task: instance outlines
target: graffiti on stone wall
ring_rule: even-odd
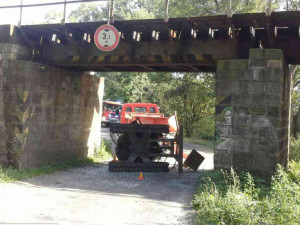
[[[276,128],[268,117],[254,110],[250,107],[238,106],[234,106],[225,103],[230,103],[229,99],[233,97],[228,97],[223,99],[216,108],[216,150],[233,151],[240,151],[247,152],[251,150],[255,151],[259,149],[263,150],[264,148],[275,152],[277,149],[277,140],[278,136]]]

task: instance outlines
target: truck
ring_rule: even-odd
[[[118,123],[120,120],[120,115],[122,108],[123,104],[122,104],[119,102],[110,101],[106,100],[107,101],[103,101],[103,110],[101,124],[102,127],[107,127],[112,123]]]
[[[123,105],[120,124],[111,124],[110,129],[110,135],[112,140],[116,146],[115,151],[118,161],[111,161],[109,164],[109,171],[115,172],[119,172],[123,171],[128,172],[169,172],[169,163],[165,161],[161,161],[162,158],[174,158],[178,164],[178,171],[183,172],[183,160],[185,157],[185,165],[190,167],[195,170],[197,169],[204,159],[197,151],[193,150],[189,156],[185,155],[183,152],[183,126],[179,125],[176,114],[170,117],[165,117],[163,113],[160,113],[158,105],[153,103],[127,103]]]

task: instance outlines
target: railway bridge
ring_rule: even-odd
[[[107,22],[99,22],[19,26],[0,25],[0,163],[21,168],[31,167],[54,161],[59,161],[86,156],[93,153],[94,148],[99,144],[100,121],[101,117],[100,100],[103,94],[98,90],[103,81],[98,77],[88,75],[88,71],[109,72],[115,71],[164,72],[216,72],[216,141],[214,161],[215,168],[231,168],[263,174],[273,174],[277,163],[286,166],[288,158],[288,147],[291,80],[288,64],[300,65],[300,11],[275,12],[268,16],[264,13],[236,14],[231,17],[224,15],[187,18],[170,18],[167,23],[160,19],[148,20],[115,21],[113,25],[118,29],[120,38],[119,46],[111,52],[100,52],[93,41],[95,30]]]

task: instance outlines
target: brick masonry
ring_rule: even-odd
[[[215,169],[228,169],[232,167],[237,171],[250,171],[259,175],[268,176],[274,173],[277,164],[287,166],[288,156],[288,136],[290,85],[290,75],[288,67],[284,59],[282,51],[270,49],[266,50],[256,49],[251,49],[250,52],[249,60],[239,60],[219,61],[217,66],[216,89],[216,130],[217,142],[215,148],[214,163]]]
[[[17,168],[25,168],[38,166],[53,162],[62,162],[77,158],[83,158],[93,154],[94,150],[99,147],[100,143],[101,117],[102,112],[101,101],[103,93],[101,93],[99,86],[103,84],[103,80],[98,77],[44,65],[32,62],[18,60],[25,59],[30,52],[26,47],[22,47],[14,44],[0,44],[0,151],[0,164],[5,165],[11,165]]]

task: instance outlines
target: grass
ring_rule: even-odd
[[[197,225],[216,224],[230,224],[234,225],[251,224],[299,224],[300,218],[300,164],[292,160],[289,165],[289,170],[285,171],[283,168],[279,166],[276,175],[273,176],[271,182],[256,178],[247,173],[236,174],[232,169],[230,173],[222,172],[213,172],[205,175],[201,182],[198,192],[194,197],[193,203],[194,207],[197,211]]]
[[[111,146],[110,142],[109,142],[104,139],[102,139],[100,148],[95,150],[94,154],[95,153],[93,158],[78,159],[72,160],[68,162],[62,163],[54,163],[37,168],[32,168],[20,170],[15,169],[11,167],[5,168],[4,168],[0,166],[0,183],[8,182],[12,182],[20,180],[23,180],[37,176],[46,175],[54,173],[54,172],[73,168],[87,165],[102,161],[107,159],[111,157]]]
[[[204,139],[192,137],[184,137],[184,142],[188,142],[193,144],[202,145],[212,149],[214,148],[214,140],[208,139]]]
[[[4,168],[0,166],[0,183],[8,182],[12,182],[20,180],[23,180],[37,176],[45,175],[55,173],[53,172],[69,169],[71,168],[83,166],[94,163],[94,160],[89,158],[85,158],[87,159],[78,159],[74,160],[64,163],[59,163],[51,164],[37,168],[32,168],[20,170],[15,169],[11,167],[5,168]]]
[[[112,157],[111,142],[110,142],[103,138],[101,138],[101,144],[100,149],[95,149],[94,154],[94,158],[93,156],[94,161],[99,162],[106,160]]]

